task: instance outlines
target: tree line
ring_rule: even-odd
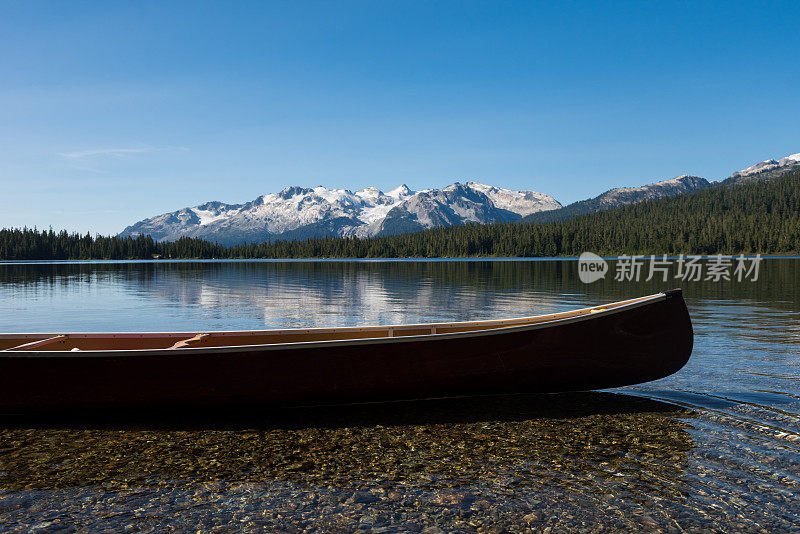
[[[436,228],[419,232],[392,236],[363,238],[349,237],[320,237],[301,240],[286,240],[225,246],[197,238],[182,238],[173,242],[157,242],[149,236],[127,237],[105,236],[23,228],[0,230],[0,260],[104,259],[149,259],[155,257],[167,259],[303,258],[474,257],[575,256],[586,250],[603,255],[639,254],[797,254],[800,250],[800,172],[794,172],[778,179],[733,186],[717,186],[694,193],[648,201],[555,222],[527,224],[523,223],[468,224],[461,226]]]

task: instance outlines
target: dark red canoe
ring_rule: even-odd
[[[0,334],[0,412],[101,408],[297,405],[377,401],[518,392],[557,392],[608,388],[650,381],[670,375],[683,367],[692,352],[693,334],[690,317],[679,289],[653,295],[564,313],[514,319],[468,322],[346,328],[325,328],[239,332],[165,333]]]

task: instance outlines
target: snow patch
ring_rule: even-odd
[[[772,159],[763,161],[755,164],[740,171],[733,173],[731,177],[739,177],[751,175],[757,173],[771,170],[777,168],[796,164],[800,163],[800,153],[796,153],[782,158],[778,160]]]

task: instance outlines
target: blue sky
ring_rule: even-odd
[[[243,202],[292,184],[356,189],[373,184],[387,191],[403,182],[414,188],[437,187],[471,179],[504,187],[545,192],[568,204],[614,187],[640,185],[690,172],[716,180],[758,161],[800,152],[797,114],[800,109],[800,2],[412,2],[371,1],[303,2],[0,2],[0,227],[28,225],[112,234],[142,218],[211,200]]]

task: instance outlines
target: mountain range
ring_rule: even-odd
[[[530,191],[514,191],[472,182],[456,183],[441,189],[414,191],[403,185],[385,193],[373,186],[354,192],[340,189],[289,187],[277,193],[264,195],[244,204],[230,204],[211,202],[146,219],[126,228],[120,235],[124,237],[148,234],[157,240],[176,240],[183,236],[198,237],[224,244],[264,241],[274,239],[303,239],[316,236],[352,236],[363,237],[407,233],[435,227],[458,225],[468,223],[511,222],[536,212],[561,208],[561,204],[548,195]]]
[[[648,200],[688,193],[711,187],[775,178],[800,167],[800,153],[778,159],[765,160],[735,173],[722,182],[711,182],[702,177],[687,175],[638,187],[616,188],[589,199],[563,206],[550,195],[531,191],[516,191],[470,181],[466,183],[455,183],[444,188],[414,191],[403,185],[385,193],[373,186],[353,192],[342,189],[288,187],[278,193],[266,194],[244,204],[231,204],[215,201],[145,219],[125,228],[120,236],[150,235],[157,240],[173,241],[183,237],[197,237],[227,245],[240,243],[331,236],[382,236],[413,232],[435,227],[461,225],[469,222],[482,223],[522,221],[527,222],[550,222]]]

